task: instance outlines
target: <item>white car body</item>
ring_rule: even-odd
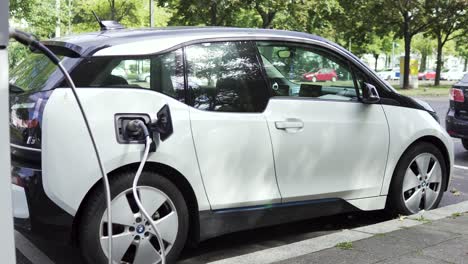
[[[273,40],[321,47],[344,57],[367,76],[373,83],[385,90],[379,103],[369,104],[358,101],[341,101],[332,96],[330,100],[308,100],[298,97],[270,97],[264,111],[256,113],[216,112],[201,110],[156,91],[147,89],[101,87],[77,89],[99,149],[101,158],[109,175],[141,162],[143,144],[121,144],[116,139],[115,115],[121,113],[140,113],[156,119],[156,111],[165,105],[170,107],[174,132],[165,142],[159,142],[157,151],[149,156],[147,167],[154,170],[163,167],[180,176],[193,192],[197,213],[207,213],[211,217],[221,217],[218,212],[239,212],[311,202],[339,201],[361,210],[377,210],[385,208],[391,182],[398,162],[407,149],[417,141],[430,141],[439,146],[446,159],[449,179],[454,160],[452,139],[436,120],[428,105],[400,95],[377,76],[396,78],[393,72],[376,75],[354,56],[338,46],[306,34],[245,29],[209,30],[201,34],[195,29],[180,35],[176,32],[136,41],[130,38],[125,42],[98,50],[91,57],[126,56],[144,56],[164,52],[172,48],[219,40],[227,41],[248,40]],[[94,186],[100,186],[101,175],[89,136],[84,128],[84,122],[70,88],[57,88],[51,92],[43,110],[41,151],[42,183],[46,196],[72,217],[76,217]],[[200,240],[243,228],[224,230],[222,224],[213,228],[214,223],[200,217]],[[333,212],[340,212],[340,208],[334,207]],[[80,37],[93,39],[94,35]],[[12,148],[27,148],[13,145]],[[21,211],[23,217],[29,213]]]
[[[441,73],[441,78],[442,80],[455,81],[461,80],[462,78],[466,73],[466,72],[450,70],[449,71]]]
[[[379,77],[385,80],[399,80],[400,76],[400,69],[398,68],[394,68],[392,69],[387,69],[382,71],[378,71],[377,74]]]

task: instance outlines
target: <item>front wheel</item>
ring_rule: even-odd
[[[397,213],[405,215],[414,214],[422,210],[429,210],[437,207],[441,199],[446,186],[446,179],[447,175],[444,158],[439,149],[431,143],[419,143],[409,149],[401,158],[395,170],[390,188],[389,200],[391,209]]]
[[[467,151],[468,149],[468,139],[462,139],[462,144]]]
[[[312,82],[316,82],[317,80],[317,78],[316,77],[312,77]]]
[[[145,219],[137,206],[132,193],[132,183],[135,172],[127,172],[111,177],[113,246],[112,252],[113,260],[117,263],[150,264],[156,264],[161,262],[159,255],[161,251],[156,236],[156,232],[152,229],[149,221],[154,221],[164,241],[167,263],[174,263],[184,246],[187,238],[189,220],[187,207],[183,196],[173,183],[160,175],[149,172],[142,173],[138,188],[138,195],[143,205],[153,219]],[[107,245],[109,237],[107,231],[107,210],[103,188],[97,188],[88,201],[81,219],[79,229],[79,242],[81,253],[88,264],[94,263],[103,264],[107,263],[108,254]]]
[[[336,77],[332,77],[332,81],[331,79],[332,82],[336,82],[337,78],[336,80]]]

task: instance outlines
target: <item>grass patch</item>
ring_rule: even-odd
[[[420,85],[418,88],[414,89],[402,89],[397,85],[393,87],[400,93],[407,96],[426,96],[430,97],[439,96],[447,96],[448,98],[449,92],[450,87],[451,89],[451,85],[442,85],[438,86],[428,85]]]
[[[422,215],[417,218],[411,218],[409,219],[414,220],[424,223],[430,223],[432,222],[428,219],[427,219]]]
[[[462,213],[458,212],[454,213],[450,216],[455,219],[456,218],[462,216]]]
[[[352,242],[343,242],[336,244],[336,246],[334,247],[344,250],[350,250],[354,247],[353,246]]]

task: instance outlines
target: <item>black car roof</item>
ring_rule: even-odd
[[[111,47],[117,45],[143,41],[158,38],[190,37],[194,39],[201,38],[208,34],[223,37],[244,37],[253,36],[258,37],[275,35],[276,37],[293,38],[300,38],[311,39],[317,41],[325,42],[339,48],[339,45],[317,36],[305,33],[292,31],[267,29],[238,28],[228,27],[166,27],[162,28],[121,29],[119,29],[79,34],[43,41],[43,43],[50,47],[64,47],[72,49],[75,52],[82,55],[105,47]]]

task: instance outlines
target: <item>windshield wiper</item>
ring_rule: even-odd
[[[12,93],[23,93],[25,92],[22,88],[15,85],[11,83],[9,85],[9,92]]]

